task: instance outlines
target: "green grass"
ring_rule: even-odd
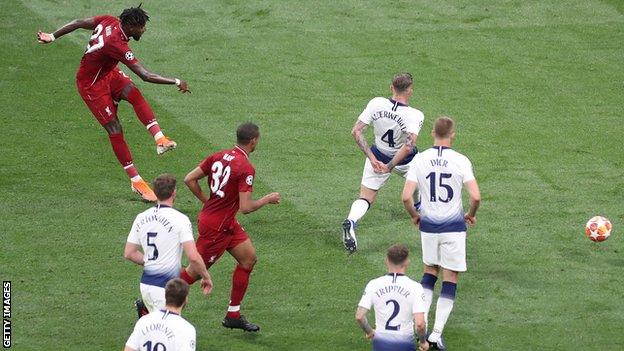
[[[365,282],[383,273],[383,253],[392,242],[407,242],[414,253],[409,275],[420,278],[420,242],[399,201],[401,179],[392,178],[360,225],[358,254],[347,256],[341,246],[339,225],[357,195],[363,159],[348,131],[371,97],[388,95],[389,78],[397,71],[411,71],[417,79],[412,105],[424,111],[426,120],[417,146],[428,147],[433,118],[446,113],[458,121],[456,149],[471,157],[484,196],[479,221],[468,237],[468,272],[460,277],[457,301],[444,333],[451,350],[623,349],[624,297],[621,225],[624,221],[624,148],[622,144],[624,7],[620,1],[395,1],[391,3],[380,1],[243,1],[179,2],[156,0],[144,4],[153,18],[141,42],[130,43],[137,57],[151,70],[189,80],[193,95],[181,95],[172,87],[137,83],[153,107],[164,130],[180,144],[176,151],[157,158],[151,139],[126,103],[120,106],[120,117],[137,166],[146,179],[166,171],[181,178],[209,153],[232,145],[235,125],[250,119],[261,126],[263,139],[252,159],[257,169],[256,196],[271,191],[282,192],[283,203],[240,218],[257,246],[259,257],[243,307],[244,313],[263,327],[256,335],[225,330],[219,325],[228,301],[233,260],[227,256],[211,269],[216,290],[205,299],[194,286],[185,316],[198,330],[198,350],[364,350],[370,348],[352,318]],[[36,29],[51,30],[77,17],[120,12],[129,3],[93,1],[0,1],[0,90],[0,120],[4,128],[0,165],[1,278],[13,281],[13,338],[15,350],[121,350],[135,321],[130,302],[138,295],[139,268],[122,260],[122,249],[133,217],[148,206],[137,200],[110,149],[107,138],[76,92],[74,75],[89,33],[73,33],[44,48],[35,42]],[[590,243],[581,232],[586,219],[599,214],[609,217],[615,226],[612,239],[600,244]],[[188,190],[180,187],[177,207],[194,219],[200,207]]]

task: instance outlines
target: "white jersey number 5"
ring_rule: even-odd
[[[224,169],[222,162],[218,161],[213,164],[211,168],[212,174],[212,179],[210,185],[211,191],[216,195],[221,198],[225,196],[224,192],[221,190],[227,183],[229,179],[231,170],[228,164]]]

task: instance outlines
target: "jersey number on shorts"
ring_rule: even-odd
[[[444,184],[444,180],[452,178],[452,174],[448,173],[439,173],[439,187],[446,189],[447,196],[445,200],[440,197],[436,197],[436,172],[430,172],[426,178],[430,180],[430,202],[434,202],[438,201],[442,202],[447,203],[452,200],[454,193],[452,187],[448,184]]]
[[[159,252],[156,245],[154,241],[158,233],[154,232],[148,232],[147,235],[147,245],[151,247],[153,247],[153,251],[151,255],[148,255],[148,260],[155,260],[159,257]]]
[[[393,312],[390,317],[387,321],[385,327],[386,330],[390,330],[395,331],[399,330],[400,324],[395,326],[389,325],[392,321],[398,314],[400,310],[400,306],[398,302],[395,300],[389,300],[386,302],[386,306],[387,305],[391,303],[393,304]]]
[[[94,30],[93,34],[90,38],[89,44],[87,46],[85,53],[86,54],[96,51],[100,49],[104,46],[104,41],[102,33],[103,28],[102,24],[98,24]],[[97,41],[93,43],[93,45],[92,46],[91,42],[95,41],[96,39]]]
[[[162,343],[158,342],[153,345],[153,348],[152,345],[152,341],[148,341],[141,346],[143,346],[147,349],[144,350],[149,351],[165,351],[167,350],[165,345]]]
[[[222,189],[227,183],[229,179],[231,171],[230,166],[228,165],[224,167],[222,162],[218,161],[213,164],[211,168],[212,174],[212,179],[210,185],[211,191],[216,195],[222,199],[225,195]]]
[[[389,147],[395,147],[394,134],[394,130],[392,129],[388,129],[386,133],[381,137],[381,140],[387,143]],[[383,139],[386,138],[388,139]]]

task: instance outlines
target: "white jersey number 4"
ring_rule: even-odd
[[[230,166],[228,165],[224,167],[222,162],[218,161],[213,164],[211,168],[212,174],[212,179],[210,185],[211,191],[216,195],[222,199],[225,195],[222,189],[227,183],[229,179],[231,171]]]

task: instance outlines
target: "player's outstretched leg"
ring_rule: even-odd
[[[371,206],[371,202],[365,198],[362,197],[355,200],[352,204],[348,217],[344,220],[342,224],[343,232],[343,243],[346,250],[352,253],[357,250],[357,240],[355,230],[357,226],[357,221],[362,218]]]
[[[138,118],[151,134],[153,136],[156,143],[156,149],[158,156],[177,147],[177,143],[169,139],[163,134],[152,110],[150,106],[144,98],[139,90],[132,84],[124,88],[122,93],[121,98],[129,102],[132,106]]]
[[[109,134],[109,139],[114,153],[129,177],[131,181],[131,189],[139,194],[145,201],[156,201],[156,197],[154,193],[147,183],[142,179],[133,163],[130,151],[125,141],[119,120],[116,119],[104,125],[105,128]]]
[[[248,286],[250,276],[256,261],[256,251],[249,239],[231,249],[229,251],[238,262],[232,277],[232,286],[229,306],[227,314],[223,320],[222,325],[227,328],[241,329],[247,331],[255,332],[260,330],[259,326],[248,321],[240,312],[240,307]]]

